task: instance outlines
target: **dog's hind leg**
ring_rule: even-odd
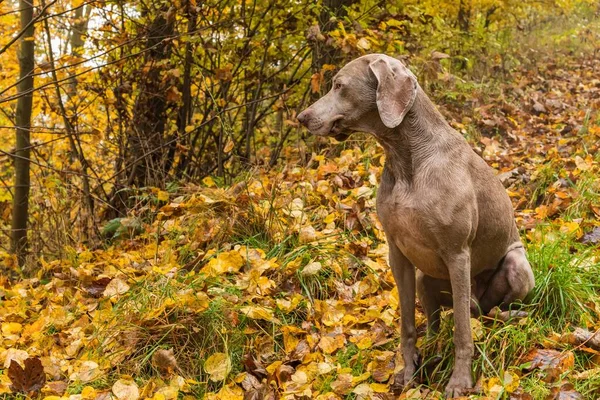
[[[440,323],[440,312],[442,307],[452,307],[452,290],[450,280],[439,279],[428,276],[417,270],[416,276],[417,282],[416,286],[418,298],[427,318],[428,335],[434,335],[439,331]],[[472,316],[477,316],[481,314],[480,307],[476,298],[472,294],[470,307]]]
[[[438,279],[428,276],[417,270],[416,276],[417,282],[417,294],[421,305],[425,312],[427,320],[428,335],[434,335],[439,331],[440,323],[440,317],[441,307],[452,307],[452,291],[450,281],[446,280]]]
[[[490,279],[486,290],[479,300],[480,308],[485,315],[493,308],[497,306],[504,310],[508,309],[510,304],[520,300],[524,300],[534,286],[535,282],[533,272],[529,263],[522,245],[519,243],[508,251],[497,270]]]

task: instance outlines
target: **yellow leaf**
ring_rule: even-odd
[[[519,377],[515,372],[511,371],[505,371],[503,378],[504,382],[504,387],[507,392],[510,393],[514,392],[519,386],[520,382],[520,378]]]
[[[169,193],[161,190],[162,191],[159,191],[157,195],[157,199],[162,202],[165,202],[169,200]]]
[[[358,40],[357,45],[358,48],[363,50],[367,50],[370,48],[370,44],[366,38],[362,38]]]
[[[356,344],[356,346],[360,349],[366,349],[370,348],[373,344],[372,338],[368,336],[363,336]]]
[[[244,394],[243,389],[233,383],[232,385],[224,386],[218,393],[218,400],[244,400]]]
[[[326,224],[328,224],[335,221],[336,217],[335,213],[330,213],[332,214],[328,214],[327,217],[324,218],[323,222]]]
[[[231,370],[231,362],[227,354],[223,353],[214,353],[205,361],[204,366],[205,371],[210,375],[210,380],[216,382],[225,380],[225,379]]]
[[[561,225],[560,230],[560,232],[567,234],[571,234],[575,232],[579,229],[579,225],[578,223],[573,221],[568,221],[570,222],[565,222]]]
[[[245,306],[240,308],[240,312],[252,319],[259,319],[268,321],[277,324],[282,323],[278,319],[273,316],[273,311],[265,307],[251,305],[253,306]]]
[[[230,138],[223,149],[224,153],[229,153],[234,147],[234,141]]]
[[[112,387],[112,391],[116,398],[120,400],[137,400],[139,397],[139,389],[137,385],[133,379],[129,378],[123,378],[115,382]]]
[[[306,276],[312,276],[317,274],[322,268],[322,266],[320,262],[311,262],[304,267],[301,272],[301,275]]]
[[[275,372],[282,364],[282,362],[280,361],[275,361],[266,367],[266,371],[271,375],[275,373]]]
[[[500,397],[504,391],[504,388],[499,378],[493,377],[489,379],[484,381],[482,386],[484,390],[485,394],[495,399]]]
[[[14,322],[4,322],[6,323],[2,323],[2,333],[4,336],[13,335],[19,334],[22,330],[22,324]]]
[[[591,159],[585,160],[581,157],[576,155],[575,159],[575,163],[578,169],[582,171],[586,171],[590,169],[592,166],[592,161]]]
[[[96,379],[103,374],[99,367],[97,363],[93,361],[83,361],[79,367],[78,371],[72,373],[69,377],[72,381],[78,380],[84,383],[92,381]]]
[[[323,349],[323,352],[327,354],[331,354],[345,345],[346,341],[343,335],[336,335],[335,337],[327,336],[323,336],[320,340],[318,344],[319,348]]]
[[[81,394],[81,399],[84,400],[92,400],[96,398],[97,394],[96,389],[90,386],[85,386],[82,391]]]
[[[130,288],[128,284],[122,280],[118,278],[114,278],[109,282],[104,291],[103,296],[110,297],[123,294],[127,292]]]
[[[471,318],[471,327],[472,337],[474,341],[477,341],[481,339],[485,334],[483,327],[483,326],[480,320],[476,318]]]
[[[234,273],[239,271],[244,264],[244,260],[237,250],[233,250],[231,251],[223,252],[212,258],[202,270],[204,272],[210,276],[214,276],[221,275],[225,273]]]
[[[216,184],[213,179],[209,176],[208,176],[201,180],[207,187],[215,187],[216,185]]]
[[[391,27],[400,27],[404,24],[400,21],[395,19],[390,19],[386,21],[387,25]]]

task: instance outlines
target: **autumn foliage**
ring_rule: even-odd
[[[478,384],[471,397],[525,399],[598,398],[599,345],[600,229],[600,83],[598,3],[591,1],[492,1],[482,0],[378,2],[371,1],[275,2],[218,1],[132,2],[59,0],[33,3],[35,59],[30,136],[30,190],[27,223],[28,248],[19,260],[9,249],[17,149],[15,131],[20,31],[18,1],[0,3],[0,132],[0,394],[49,399],[296,399],[346,399],[439,398],[452,366],[451,311],[446,312],[437,338],[426,338],[424,315],[417,313],[422,365],[418,373],[421,385],[403,394],[394,377],[403,367],[399,351],[398,295],[387,261],[387,245],[375,211],[376,190],[385,159],[375,141],[358,133],[343,143],[311,136],[297,125],[296,114],[328,89],[330,78],[345,62],[364,53],[381,52],[403,58],[449,122],[497,172],[515,206],[515,215],[538,281],[525,312],[472,320]]]

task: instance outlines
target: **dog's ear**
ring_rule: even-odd
[[[400,124],[412,106],[416,97],[417,87],[417,81],[413,74],[398,60],[388,57],[380,57],[370,63],[369,67],[375,76],[377,80],[376,103],[380,117],[385,126],[389,128],[394,128]]]

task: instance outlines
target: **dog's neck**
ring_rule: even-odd
[[[420,170],[421,165],[427,162],[432,157],[439,157],[440,153],[445,151],[456,138],[456,134],[419,86],[416,97],[413,105],[399,126],[392,128],[381,129],[374,135],[384,149],[386,156],[385,170],[397,180],[401,180],[410,183],[414,178],[414,172]]]

